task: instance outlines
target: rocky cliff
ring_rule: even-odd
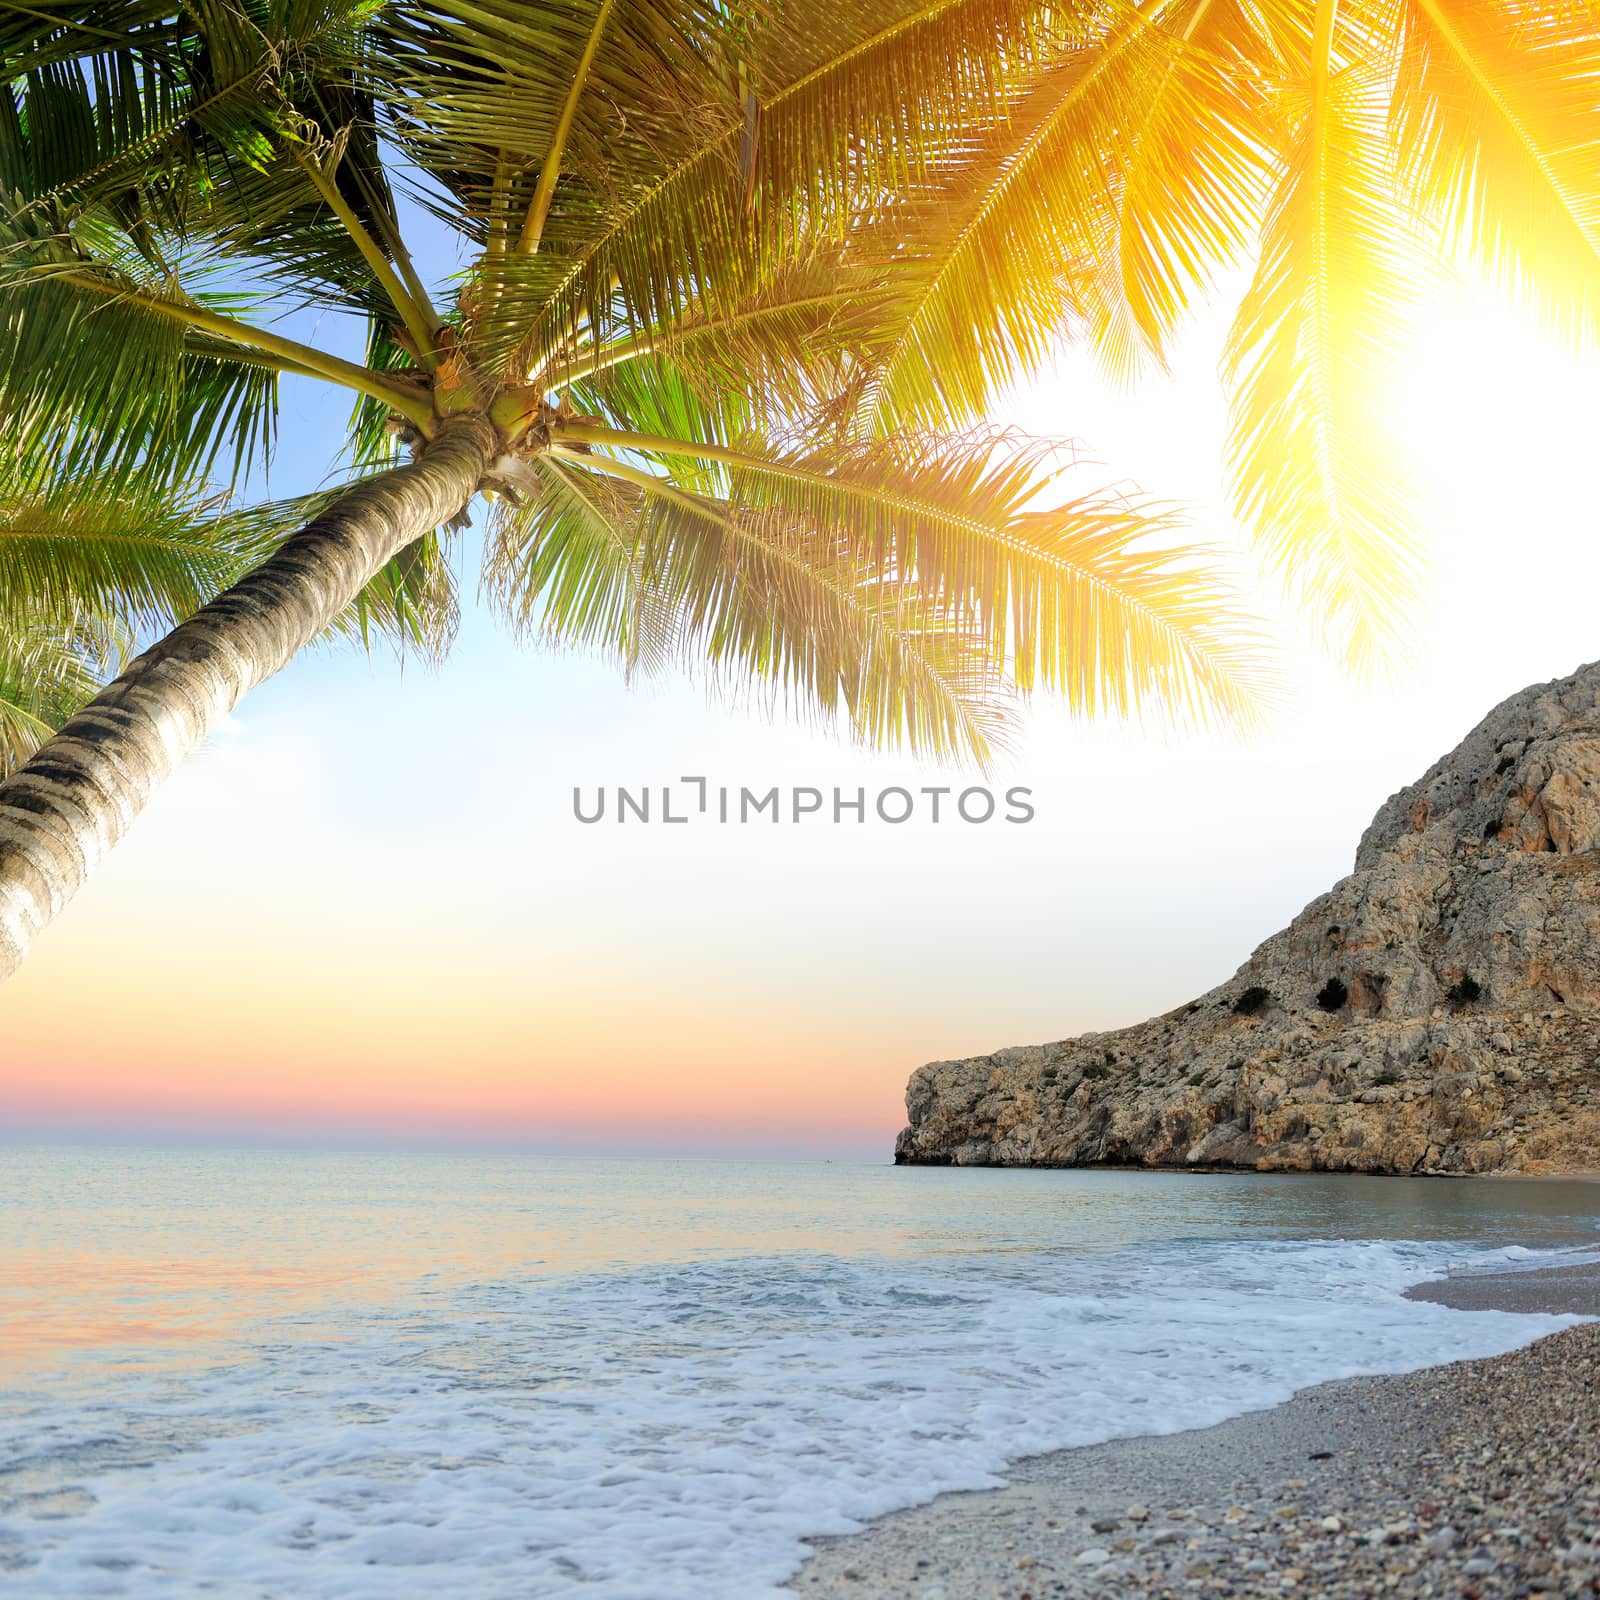
[[[1183,1007],[1130,1028],[921,1067],[910,1079],[899,1163],[1029,1165],[1131,1164],[1412,1173],[1541,1172],[1600,1168],[1600,663],[1509,698],[1417,782],[1386,801],[1361,840],[1352,872],[1260,947],[1229,981]]]

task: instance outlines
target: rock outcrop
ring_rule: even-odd
[[[1411,1173],[1545,1172],[1600,1168],[1600,663],[1510,697],[1416,783],[1387,800],[1360,841],[1353,871],[1260,947],[1230,980],[1188,1005],[1130,1028],[921,1067],[910,1079],[898,1163],[1024,1165],[1120,1164]]]

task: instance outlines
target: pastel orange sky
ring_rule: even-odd
[[[470,607],[455,657],[439,674],[326,651],[296,664],[240,707],[235,728],[181,773],[0,996],[0,1132],[579,1144],[591,1147],[795,1148],[889,1154],[907,1073],[922,1061],[1137,1021],[1222,981],[1268,935],[1349,867],[1359,833],[1385,795],[1414,778],[1505,694],[1599,656],[1600,543],[1587,463],[1600,413],[1594,377],[1515,320],[1464,296],[1427,336],[1415,385],[1395,405],[1423,460],[1438,571],[1413,662],[1389,685],[1354,685],[1303,642],[1304,622],[1285,622],[1285,702],[1270,732],[1254,741],[1078,724],[1042,705],[994,786],[1029,785],[1039,814],[1030,826],[584,828],[571,817],[572,785],[665,784],[698,772],[718,782],[879,788],[954,781],[946,775],[714,704],[680,682],[625,687],[609,664],[517,649]],[[1215,327],[1199,326],[1172,378],[1121,394],[1072,363],[1018,397],[1006,420],[1084,439],[1103,463],[1082,481],[1130,480],[1195,506],[1199,525],[1225,541]],[[285,434],[327,433],[341,402],[287,394]]]

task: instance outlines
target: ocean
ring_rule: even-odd
[[[1277,1402],[1309,1383],[1504,1352],[1577,1319],[1452,1311],[1401,1297],[1406,1284],[1454,1271],[1547,1263],[1600,1246],[1600,1186],[1544,1182],[929,1169],[838,1163],[0,1147],[0,1591],[35,1597],[219,1595],[227,1600],[546,1600],[770,1600],[801,1565],[804,1542],[951,1489],[996,1485],[1016,1458],[1054,1448],[1208,1424]]]

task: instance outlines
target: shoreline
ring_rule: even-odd
[[[909,1170],[961,1171],[966,1170],[1032,1172],[1042,1171],[1144,1173],[1173,1173],[1193,1175],[1330,1178],[1354,1177],[1377,1180],[1397,1179],[1473,1183],[1487,1182],[1578,1183],[1600,1183],[1600,1167],[1544,1170],[1502,1169],[1480,1172],[1422,1170],[1333,1168],[1306,1165],[1263,1168],[1254,1164],[1176,1163],[1125,1161],[981,1161],[963,1162],[929,1159],[902,1159],[897,1155],[888,1165]]]
[[[1006,1487],[953,1494],[877,1520],[857,1534],[811,1540],[813,1553],[789,1587],[804,1600],[1075,1600],[1079,1597],[1373,1595],[1491,1600],[1530,1595],[1600,1597],[1600,1323],[1574,1326],[1505,1355],[1389,1376],[1342,1379],[1303,1390],[1286,1402],[1202,1430],[1133,1437],[1027,1458],[1012,1466]],[[1600,1262],[1514,1273],[1465,1274],[1412,1286],[1407,1297],[1462,1309],[1600,1316]]]
[[[1464,1311],[1495,1310],[1522,1313],[1572,1314],[1600,1318],[1600,1261],[1514,1272],[1465,1272],[1412,1285],[1403,1292],[1408,1299],[1437,1304]]]

